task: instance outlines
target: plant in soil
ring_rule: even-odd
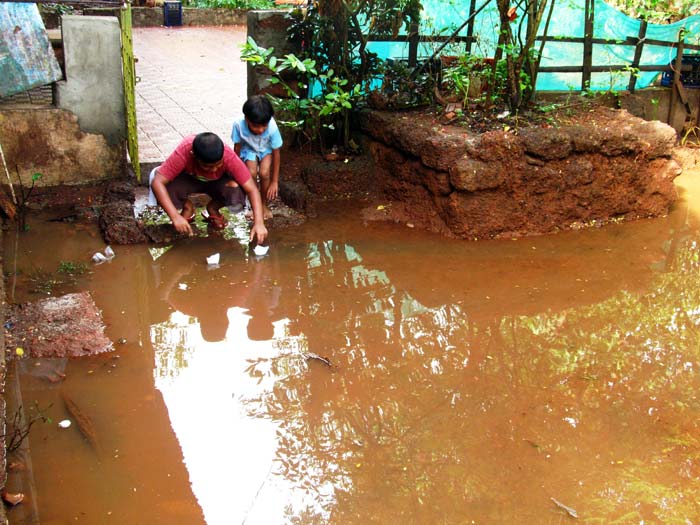
[[[289,54],[284,57],[273,57],[273,49],[260,48],[251,39],[244,47],[242,58],[252,64],[267,68],[274,78],[273,83],[281,84],[288,100],[272,99],[278,110],[290,112],[293,117],[281,123],[297,131],[309,142],[318,140],[323,153],[329,145],[351,151],[350,112],[364,99],[381,71],[382,63],[377,54],[368,50],[368,35],[397,37],[401,28],[419,20],[421,7],[419,0],[369,0],[357,3],[322,0],[312,3],[305,11],[298,10],[293,13],[294,22],[288,30],[290,40],[298,44],[300,55]]]
[[[336,124],[340,121],[343,128],[342,134],[349,136],[349,120],[344,117],[361,95],[361,87],[357,84],[350,86],[348,80],[339,75],[332,69],[319,73],[316,62],[309,58],[302,59],[291,53],[280,59],[273,55],[274,48],[262,48],[250,36],[242,48],[241,59],[253,65],[266,68],[272,75],[270,82],[281,87],[284,91],[285,97],[269,96],[275,108],[280,114],[281,118],[277,120],[279,124],[296,131],[301,143],[317,141],[322,152],[327,149],[324,139],[324,131],[333,131],[337,129]],[[302,96],[310,84],[321,91],[317,95]]]
[[[86,273],[88,269],[86,264],[81,262],[76,263],[71,261],[60,261],[58,269],[58,273],[74,276],[82,275]]]
[[[28,188],[25,186],[20,175],[18,167],[15,167],[19,186],[19,192],[14,194],[17,200],[17,220],[20,231],[24,231],[28,230],[28,226],[26,222],[28,207],[36,182],[44,176],[40,173],[34,173],[31,177],[31,183]]]
[[[257,9],[262,10],[275,8],[275,3],[271,0],[187,0],[182,4],[190,7],[203,8],[220,8],[233,9],[248,10]]]
[[[36,270],[28,274],[28,280],[31,284],[30,292],[36,294],[47,295],[51,295],[56,287],[61,285],[65,282],[61,279],[57,279],[52,273]]]

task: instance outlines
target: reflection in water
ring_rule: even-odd
[[[121,360],[131,373],[89,389],[104,388],[102,410],[118,387],[140,400],[159,390],[182,455],[164,452],[154,464],[175,465],[184,460],[191,487],[208,524],[524,523],[562,523],[569,518],[551,497],[576,510],[581,523],[689,523],[700,517],[699,365],[700,361],[700,238],[696,216],[680,206],[667,218],[519,241],[458,243],[391,226],[364,227],[351,222],[352,213],[334,213],[296,231],[276,232],[268,257],[252,259],[242,246],[212,237],[179,244],[157,257],[117,253],[125,268],[141,267],[139,304],[98,291],[97,299],[111,324],[112,336],[144,341],[142,346],[126,348]],[[95,290],[117,280],[117,266],[100,267],[91,286]],[[119,324],[122,314],[134,310],[144,332],[137,337]],[[137,505],[141,523],[179,522],[155,518],[148,504]],[[120,428],[115,439],[121,450],[130,442],[130,428]],[[203,260],[214,252],[222,253],[219,267],[209,269]],[[160,440],[169,430],[147,421]],[[50,488],[42,484],[46,509],[51,509]],[[147,371],[148,381],[132,380]]]
[[[297,518],[303,523],[362,523],[370,516],[385,524],[401,518],[413,523],[461,523],[471,519],[514,523],[539,522],[551,496],[577,503],[587,521],[647,520],[667,522],[697,515],[698,481],[697,404],[700,295],[696,238],[685,236],[672,258],[676,271],[655,277],[647,294],[618,293],[598,304],[533,316],[506,316],[489,322],[472,322],[457,303],[428,310],[389,284],[382,274],[350,263],[361,260],[349,246],[326,247],[325,266],[310,256],[309,288],[354,284],[360,291],[341,316],[339,302],[309,305],[315,319],[305,321],[309,347],[321,346],[339,369],[333,375],[322,369],[309,370],[321,378],[287,373],[289,354],[277,356],[271,368],[265,359],[263,375],[276,379],[271,392],[248,401],[254,414],[265,414],[279,424],[281,436],[276,455],[279,475],[316,495],[324,511],[318,514],[309,509]],[[533,495],[537,505],[513,504],[521,493]],[[346,342],[333,346],[334,333]],[[316,488],[334,486],[332,494]],[[682,484],[677,473],[686,471]],[[343,260],[342,252],[355,254]]]

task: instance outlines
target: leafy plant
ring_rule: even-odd
[[[185,5],[200,8],[222,8],[248,10],[257,9],[271,9],[275,6],[274,1],[270,0],[188,0]]]
[[[433,91],[436,81],[437,72],[439,67],[436,62],[433,68],[429,68],[416,74],[415,70],[409,67],[406,61],[389,59],[382,63],[382,84],[378,91],[381,95],[380,106],[391,108],[403,108],[419,106],[431,103],[433,99]]]
[[[658,120],[658,111],[660,100],[659,98],[651,98],[649,102],[651,103],[653,109],[652,110],[651,120]]]
[[[36,270],[31,273],[28,277],[28,280],[33,284],[29,291],[33,293],[44,295],[51,295],[53,292],[55,287],[62,285],[64,281],[62,279],[58,279],[52,274],[44,271]]]
[[[366,0],[359,2],[321,0],[311,4],[304,14],[298,12],[296,20],[289,28],[290,39],[300,45],[302,57],[313,60],[319,73],[329,75],[347,81],[345,85],[335,82],[327,83],[321,82],[320,89],[324,98],[339,88],[344,92],[351,93],[349,99],[337,94],[325,100],[333,105],[340,100],[353,104],[371,91],[373,83],[382,70],[382,62],[377,55],[368,49],[369,36],[397,38],[402,27],[409,28],[411,24],[419,22],[421,6],[420,0]],[[346,148],[349,144],[349,121],[350,109],[341,102],[344,109],[333,113],[336,117],[336,122],[331,124],[337,131],[336,141]]]
[[[463,55],[457,64],[444,70],[443,75],[443,86],[448,90],[453,92],[460,100],[463,107],[466,107],[470,95],[476,95],[475,91],[472,87],[472,82],[477,79],[471,62],[472,57]]]
[[[77,263],[70,261],[60,261],[58,269],[58,273],[61,273],[73,276],[82,275],[87,272],[87,265],[81,262]]]
[[[42,11],[55,14],[61,16],[67,14],[69,15],[75,13],[75,8],[71,5],[59,3],[47,3],[45,4],[39,4]]]
[[[282,118],[278,120],[279,124],[298,131],[309,141],[319,139],[322,152],[325,148],[321,129],[335,130],[337,121],[342,123],[341,136],[349,139],[349,122],[348,113],[353,107],[354,102],[363,96],[359,85],[350,85],[348,79],[338,76],[332,68],[320,73],[316,70],[316,61],[309,58],[300,58],[293,54],[288,54],[283,57],[273,56],[274,48],[262,48],[250,36],[242,48],[241,59],[255,66],[264,67],[271,74],[270,83],[281,87],[284,92],[284,97],[269,96],[277,110],[281,111]],[[302,95],[313,81],[317,94],[310,96]]]
[[[512,111],[516,111],[531,99],[536,84],[537,72],[542,51],[542,44],[539,49],[535,48],[536,40],[540,33],[546,37],[553,10],[554,0],[526,0],[519,5],[519,9],[512,7],[509,0],[496,0],[500,19],[499,43],[496,50],[494,73],[501,59],[505,59],[505,98]],[[540,24],[545,20],[544,30],[540,31]],[[518,16],[520,9],[522,16]],[[519,23],[515,24],[519,17]]]
[[[611,0],[610,4],[616,7],[628,15],[634,18],[646,20],[653,23],[671,23],[692,15],[700,13],[700,4],[695,0]]]
[[[29,202],[37,181],[44,176],[40,173],[34,173],[31,178],[31,183],[29,187],[25,187],[19,172],[19,170],[16,166],[16,171],[19,184],[19,192],[16,196],[17,200],[17,213],[18,223],[20,230],[25,231],[29,228],[26,223],[26,216]]]

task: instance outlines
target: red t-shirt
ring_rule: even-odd
[[[204,171],[200,169],[196,161],[192,152],[192,146],[195,136],[194,134],[183,139],[173,152],[158,169],[158,173],[171,181],[183,172],[191,175],[202,181],[210,181],[217,180],[227,172],[237,183],[242,185],[250,179],[250,173],[248,169],[232,148],[224,144],[223,163],[217,170],[211,171]]]

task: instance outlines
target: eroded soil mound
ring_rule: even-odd
[[[375,173],[380,193],[392,205],[366,210],[366,218],[400,221],[455,237],[470,239],[518,236],[547,233],[567,228],[576,228],[593,222],[665,215],[677,196],[673,179],[680,174],[680,166],[671,158],[677,135],[672,128],[662,123],[642,120],[623,110],[598,107],[559,122],[556,127],[548,124],[476,134],[462,126],[444,125],[431,111],[397,112],[366,111],[362,116],[362,130],[373,139],[369,147],[378,168]]]
[[[6,345],[10,356],[26,355],[30,357],[54,358],[63,357],[77,357],[97,354],[113,350],[113,344],[104,334],[105,327],[100,312],[88,291],[43,299],[36,302],[12,306],[7,313],[5,329]]]

